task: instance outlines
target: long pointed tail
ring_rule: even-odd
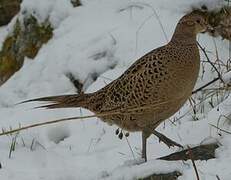
[[[88,101],[90,94],[84,94],[76,95],[78,94],[74,94],[72,95],[65,95],[55,96],[45,97],[34,99],[29,100],[21,102],[20,104],[30,102],[38,101],[51,102],[51,104],[40,106],[36,108],[45,108],[49,109],[62,108],[82,107],[87,108]]]

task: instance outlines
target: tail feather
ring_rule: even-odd
[[[40,106],[36,108],[45,108],[49,109],[62,108],[82,107],[87,108],[87,102],[89,98],[89,94],[84,94],[76,95],[78,94],[75,94],[71,95],[65,95],[55,96],[45,97],[33,99],[27,100],[20,103],[20,104],[25,103],[38,101],[51,102],[51,104]]]

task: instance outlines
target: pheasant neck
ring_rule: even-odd
[[[196,34],[192,29],[188,29],[183,27],[177,27],[174,33],[170,42],[176,44],[189,45],[196,44]]]

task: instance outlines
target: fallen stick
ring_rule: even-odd
[[[158,159],[163,160],[171,161],[182,160],[187,161],[185,160],[190,160],[190,153],[193,157],[193,160],[207,160],[215,158],[215,150],[220,146],[216,143],[211,143],[213,144],[201,145],[197,146],[193,148],[192,147],[189,154],[189,149],[184,150],[170,154],[170,155],[158,158]]]

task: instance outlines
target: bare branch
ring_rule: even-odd
[[[219,130],[228,134],[231,134],[231,132],[224,130],[212,124],[210,124],[211,126]]]
[[[200,48],[204,54],[207,60],[215,70],[217,72],[219,80],[220,79],[224,84],[224,82],[220,73],[216,67],[211,61],[208,56],[205,50],[206,49],[202,47],[198,41],[197,42],[197,43]]]
[[[190,147],[188,145],[188,153],[191,160],[196,174],[197,180],[200,180],[198,171],[197,170],[197,169],[194,159],[192,151]]]
[[[194,94],[202,90],[212,84],[220,79],[218,76],[217,78],[216,78],[209,82],[197,89],[192,92],[192,94]]]

